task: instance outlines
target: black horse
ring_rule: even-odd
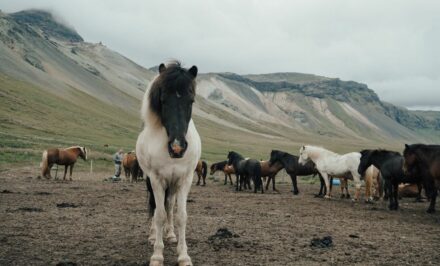
[[[293,194],[297,195],[299,192],[297,184],[297,176],[303,176],[314,175],[318,174],[321,182],[321,187],[318,196],[325,195],[325,185],[324,181],[322,177],[317,170],[313,162],[311,160],[304,165],[299,164],[298,161],[299,157],[282,151],[276,150],[272,150],[271,153],[269,162],[272,164],[279,162],[282,164],[286,171],[289,175],[291,179],[293,188]]]
[[[241,191],[242,183],[247,179],[252,179],[254,183],[254,192],[256,193],[259,188],[261,188],[261,192],[264,193],[264,190],[261,178],[261,168],[260,161],[253,159],[246,159],[242,156],[236,152],[230,151],[228,154],[228,165],[233,165],[235,171],[236,177],[236,189]]]
[[[403,153],[404,161],[403,169],[406,174],[413,176],[419,176],[424,185],[428,198],[430,198],[430,204],[427,210],[428,213],[434,213],[437,194],[440,187],[440,145],[431,145],[417,144],[409,145],[405,144],[405,148]]]
[[[363,150],[360,152],[362,156],[361,157],[360,163],[358,168],[358,172],[363,176],[367,168],[372,165],[379,169],[385,184],[386,193],[389,198],[389,210],[398,210],[398,187],[399,183],[418,183],[417,181],[405,175],[403,171],[403,157],[397,152],[385,150],[377,149],[379,150]]]

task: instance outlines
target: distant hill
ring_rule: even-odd
[[[6,151],[0,155],[0,168],[14,162],[32,161],[37,164],[41,149],[48,146],[83,144],[92,148],[95,157],[105,161],[109,154],[118,148],[133,149],[140,126],[139,113],[140,101],[146,88],[157,72],[157,67],[145,68],[101,44],[88,43],[73,29],[56,20],[48,11],[29,10],[10,14],[0,13],[0,128],[0,146]],[[239,75],[232,73],[199,74],[196,105],[193,113],[196,124],[202,136],[203,156],[211,161],[224,159],[228,150],[235,150],[256,158],[267,158],[272,148],[282,149],[295,153],[301,145],[308,143],[324,146],[342,152],[361,149],[367,147],[383,147],[401,150],[403,143],[440,141],[440,112],[428,112],[412,111],[383,102],[367,85],[355,82],[301,73],[275,73],[259,75]],[[109,144],[111,148],[105,148],[103,144]]]

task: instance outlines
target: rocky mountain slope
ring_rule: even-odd
[[[56,20],[49,12],[29,10],[11,14],[0,13],[0,99],[2,103],[0,118],[2,140],[0,145],[13,155],[24,150],[34,152],[51,143],[62,145],[72,143],[83,143],[93,146],[97,153],[111,152],[101,146],[109,143],[112,148],[123,146],[132,149],[140,126],[138,116],[140,101],[146,87],[156,74],[155,68],[146,69],[100,43],[87,43],[76,31]],[[265,158],[272,148],[284,149],[295,153],[298,147],[306,142],[328,147],[338,151],[346,151],[368,147],[386,147],[399,149],[403,142],[431,142],[440,140],[440,115],[436,112],[414,112],[380,101],[379,97],[364,84],[308,74],[292,73],[278,73],[259,75],[239,75],[231,73],[206,73],[198,76],[198,96],[194,110],[194,116],[203,140],[205,159],[222,159],[228,150],[234,149],[251,156]]]

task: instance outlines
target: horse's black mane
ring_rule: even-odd
[[[223,169],[227,163],[227,160],[223,161],[222,161],[212,164],[213,167],[214,165],[219,169]]]
[[[238,153],[234,151],[230,151],[228,154],[228,158],[230,158],[234,160],[236,159],[240,160],[244,160],[244,157]]]
[[[172,61],[174,62],[168,63],[164,71],[156,78],[154,82],[151,86],[149,97],[151,110],[159,116],[160,116],[161,112],[161,93],[170,93],[177,92],[181,95],[195,95],[195,81],[193,76],[189,73],[187,69],[183,68],[179,61]]]

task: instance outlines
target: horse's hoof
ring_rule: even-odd
[[[369,198],[365,200],[365,203],[368,204],[373,204],[373,202],[374,204],[373,199]]]
[[[293,193],[294,195],[298,195],[299,193],[299,191],[293,191]]]
[[[435,209],[433,208],[428,208],[426,212],[431,214],[434,213],[435,213]]]
[[[345,195],[343,194],[339,197],[342,199],[346,198],[345,197]]]
[[[169,236],[166,238],[167,242],[172,243],[177,243],[177,239],[175,235],[173,236]]]
[[[165,264],[163,263],[164,259],[163,256],[155,255],[153,255],[150,260],[150,264],[148,265],[153,266],[162,266]]]
[[[183,256],[179,256],[178,261],[178,266],[193,266],[193,265],[189,256],[187,255]]]
[[[331,199],[331,196],[327,195],[325,195],[324,198],[327,199]]]
[[[350,194],[347,194],[346,197],[348,199],[352,198],[351,197]]]

